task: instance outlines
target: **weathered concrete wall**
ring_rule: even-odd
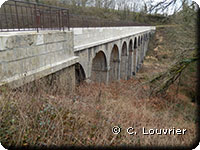
[[[154,31],[156,27],[110,27],[106,28],[76,28],[69,32],[51,31],[40,31],[40,33],[32,32],[20,32],[0,33],[0,86],[8,82],[12,87],[16,87],[43,77],[45,77],[51,74],[56,74],[57,77],[60,72],[60,79],[62,79],[59,84],[74,82],[72,78],[79,75],[83,76],[87,79],[90,79],[97,82],[106,82],[129,78],[137,72],[142,63],[148,47],[148,40],[150,33]],[[71,79],[68,81],[64,81],[65,76]],[[76,63],[75,67],[70,68],[70,66],[74,66]],[[64,72],[60,71],[64,69]],[[75,70],[75,76],[73,73]],[[80,78],[81,81],[83,77]]]
[[[40,83],[44,85],[44,87],[47,91],[54,92],[57,94],[68,94],[73,91],[75,90],[75,81],[76,83],[75,74],[75,65],[73,65],[58,71],[45,77],[39,80],[41,81]]]
[[[74,46],[75,51],[81,50],[82,49],[86,49],[86,48],[95,46],[121,39],[125,37],[136,35],[138,35],[145,32],[150,32],[156,29],[152,26],[136,26],[132,27],[128,26],[130,27],[106,27],[88,28],[73,28],[72,30],[74,33]]]
[[[48,75],[68,67],[78,62],[78,58],[74,56],[73,33],[71,32],[48,31],[44,31],[39,33],[33,32],[18,32],[4,33],[0,33],[0,86],[6,83],[10,83],[10,85],[16,87]]]

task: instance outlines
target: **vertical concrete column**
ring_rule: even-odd
[[[137,68],[137,72],[138,72],[140,68],[141,58],[141,47],[142,47],[140,43],[140,46],[138,48],[139,52],[138,50],[138,55]]]
[[[110,83],[109,82],[109,78],[110,74],[109,76],[110,70],[110,65],[108,63],[107,69],[106,80],[106,84]]]
[[[137,61],[137,49],[138,48],[134,49],[134,54],[133,67],[134,72],[136,75],[136,71]]]
[[[144,53],[145,57],[147,52],[148,46],[148,42],[146,38],[145,45],[145,55]]]
[[[114,45],[111,53],[110,60],[110,64],[109,75],[109,79],[110,83],[111,81],[115,81],[120,79],[120,58],[122,57],[119,57],[119,51],[117,45]]]
[[[132,50],[129,51],[128,60],[128,70],[127,75],[128,73],[127,77],[128,79],[132,76],[133,68],[134,59],[133,61],[134,58],[133,55],[133,50]],[[131,48],[133,49],[133,47]]]
[[[144,57],[145,54],[145,40],[143,41],[143,45],[142,58],[142,63],[144,60],[145,55]]]
[[[125,56],[121,56],[120,67],[120,78],[126,80],[127,79],[127,75],[128,65],[127,66],[128,62],[128,58],[125,54]]]
[[[146,42],[146,46],[145,57],[148,50],[149,43],[149,39],[148,38]]]
[[[138,69],[140,58],[140,52],[139,54],[140,50],[140,46],[139,45],[137,49],[136,62],[136,72],[138,72],[139,68]]]
[[[121,69],[120,71],[121,67],[120,69],[121,64],[121,60],[119,58],[118,63],[115,64],[118,66],[114,68],[118,68],[117,72],[118,76],[117,75],[117,80],[120,80],[120,75]]]
[[[141,51],[140,56],[141,54],[140,67],[141,67],[143,60],[143,47],[144,41],[142,41],[141,47]]]
[[[128,54],[126,57],[126,81],[128,78],[128,64],[129,66],[128,58]]]

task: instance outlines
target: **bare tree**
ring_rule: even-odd
[[[197,53],[197,21],[197,12],[195,9],[194,3],[191,4],[186,1],[181,1],[183,2],[180,11],[176,12],[175,12],[173,16],[171,16],[171,23],[175,24],[177,26],[172,27],[170,30],[166,28],[168,32],[169,36],[168,42],[173,46],[169,47],[174,54],[174,61],[169,69],[162,73],[157,76],[150,81],[152,89],[152,94],[156,94],[166,92],[169,87],[178,80],[179,80],[182,75],[182,74],[187,67],[191,64],[199,60],[199,56]],[[167,5],[163,5],[168,7],[169,7],[169,2]]]

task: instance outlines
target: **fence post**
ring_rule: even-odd
[[[64,27],[64,23],[63,16],[64,18],[63,8],[61,11],[61,18],[63,19],[61,19],[63,31],[65,30]]]
[[[35,12],[35,20],[37,32],[39,32],[38,25],[38,20],[37,13],[37,9],[36,4],[34,4]]]
[[[58,10],[58,16],[59,26],[59,30],[61,30],[61,10]]]
[[[69,12],[69,8],[67,12],[67,17],[68,27],[68,31],[70,31],[70,25]]]
[[[15,2],[15,8],[16,12],[17,22],[18,29],[20,32],[19,22],[18,11],[16,1]]]

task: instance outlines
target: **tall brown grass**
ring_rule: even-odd
[[[0,118],[1,122],[0,127],[0,140],[3,145],[12,146],[59,146],[63,145],[84,146],[118,146],[122,145],[141,146],[187,146],[193,143],[196,137],[196,129],[195,120],[196,122],[195,106],[189,102],[184,102],[180,100],[172,101],[169,99],[155,98],[149,99],[148,95],[149,89],[147,85],[143,85],[139,79],[135,78],[128,81],[122,81],[109,84],[109,85],[93,83],[87,84],[85,83],[77,87],[76,92],[67,95],[63,94],[56,94],[46,90],[40,82],[34,85],[35,89],[33,90],[30,86],[15,90],[1,89],[3,90],[0,101]],[[187,135],[155,135],[151,136],[142,134],[142,126],[147,129],[152,128],[160,129],[165,128],[174,128],[187,129]],[[120,134],[116,135],[112,133],[112,127],[119,126],[123,129]],[[129,127],[133,127],[137,133],[137,135],[131,136],[125,131]]]

